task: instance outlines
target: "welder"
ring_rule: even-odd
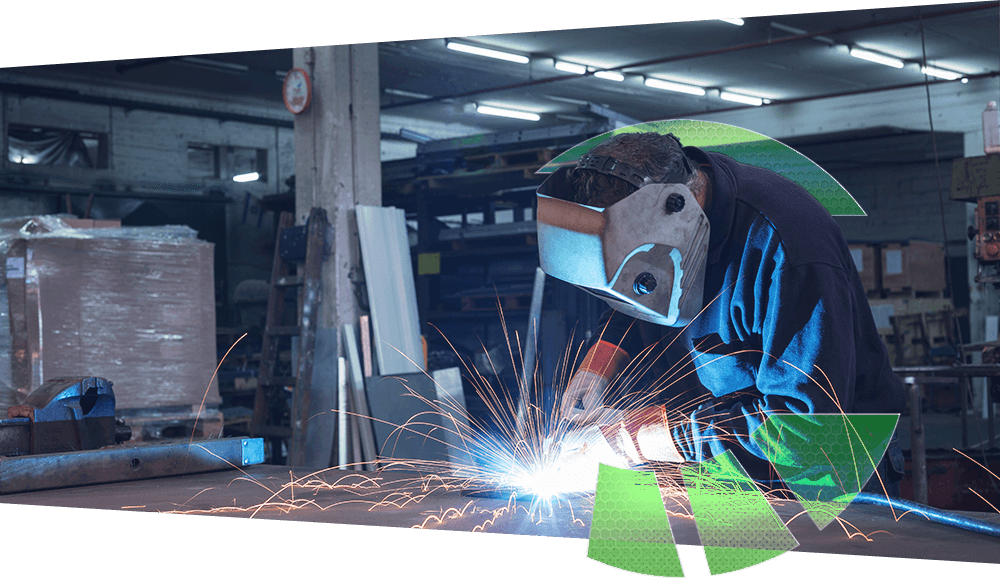
[[[586,354],[561,396],[561,417],[575,424],[622,424],[620,449],[632,463],[704,461],[729,450],[756,481],[780,483],[768,460],[749,435],[772,413],[899,413],[905,405],[902,383],[893,373],[845,238],[827,209],[806,189],[773,171],[738,162],[722,154],[683,146],[678,138],[652,123],[617,132],[582,156],[576,166],[564,166],[547,178],[538,191],[539,252],[542,269],[605,300],[610,305],[584,348]],[[896,494],[904,467],[895,434],[871,484]]]

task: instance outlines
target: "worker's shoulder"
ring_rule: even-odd
[[[716,181],[728,180],[735,197],[735,225],[739,227],[739,221],[756,219],[758,215],[764,218],[778,235],[786,256],[787,265],[792,266],[807,263],[825,262],[838,267],[845,265],[846,243],[842,231],[827,209],[807,190],[793,181],[773,171],[739,162],[720,154],[712,154],[716,172],[721,168],[723,175],[716,174]]]

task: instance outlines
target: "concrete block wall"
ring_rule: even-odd
[[[217,186],[234,191],[248,191],[258,197],[284,190],[284,180],[294,172],[294,154],[291,146],[292,128],[287,128],[139,110],[46,98],[8,94],[5,99],[6,106],[5,125],[17,124],[103,133],[108,135],[110,156],[108,170],[59,167],[25,166],[8,163],[4,154],[4,170],[59,176],[86,186],[98,178],[110,179],[121,185],[129,184],[139,189],[148,187],[192,193],[211,186]],[[197,180],[188,177],[187,146],[194,143],[230,147],[245,147],[267,150],[266,181],[239,184],[231,181],[228,174],[222,178]]]
[[[916,239],[943,242],[941,209],[935,163],[925,163],[830,171],[831,175],[856,199],[868,216],[835,217],[848,241],[867,242],[898,241]],[[944,199],[944,220],[951,256],[965,256],[966,210],[964,203],[949,200],[951,177],[951,161],[941,161],[940,168],[942,195]],[[962,241],[962,246],[955,246],[954,241]]]
[[[211,118],[0,92],[0,132],[3,136],[0,171],[48,177],[54,187],[78,186],[89,187],[101,180],[113,181],[119,190],[129,185],[134,190],[161,193],[198,194],[210,187],[224,189],[231,200],[226,209],[226,227],[227,288],[230,301],[237,285],[244,279],[269,279],[274,239],[273,219],[267,214],[259,219],[259,200],[264,196],[287,191],[285,180],[295,172],[293,128],[246,122],[224,121]],[[107,169],[22,165],[8,162],[5,143],[9,123],[107,134],[110,164]],[[195,143],[223,147],[241,147],[266,150],[266,181],[236,183],[225,173],[218,179],[196,179],[188,176],[188,146]],[[0,217],[57,212],[63,209],[61,197],[0,195]],[[210,100],[200,97],[176,100],[176,105],[262,117],[262,110],[244,104]],[[165,99],[162,94],[136,92],[132,90],[123,95],[141,102],[157,102]],[[279,102],[270,112],[274,117],[291,116]],[[119,205],[125,213],[139,205],[138,201]],[[82,84],[74,87],[83,92],[99,90]]]

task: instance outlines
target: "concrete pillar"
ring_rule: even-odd
[[[307,71],[312,82],[312,94],[310,106],[295,118],[296,223],[304,224],[312,207],[324,208],[332,228],[332,253],[323,266],[322,300],[317,327],[317,351],[336,351],[343,357],[343,347],[339,344],[331,348],[324,340],[336,340],[340,326],[349,323],[358,326],[358,311],[352,278],[360,279],[361,262],[354,206],[359,204],[381,206],[378,52],[376,44],[335,46],[294,49],[293,65]],[[307,442],[312,467],[326,467],[333,444],[335,398],[336,382],[328,379],[316,380],[317,375],[336,375],[337,360],[328,355],[316,358],[312,393],[312,416],[324,412],[323,417],[310,420]]]

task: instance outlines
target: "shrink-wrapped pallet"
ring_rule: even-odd
[[[113,381],[118,414],[144,412],[181,414],[195,412],[203,401],[210,410],[220,402],[217,388],[210,383],[215,367],[215,312],[212,244],[196,239],[194,231],[186,227],[73,228],[57,217],[41,216],[0,222],[0,250],[7,261],[0,295],[0,337],[0,413],[5,414],[4,406],[20,403],[29,392],[50,378],[68,376],[101,376]]]

